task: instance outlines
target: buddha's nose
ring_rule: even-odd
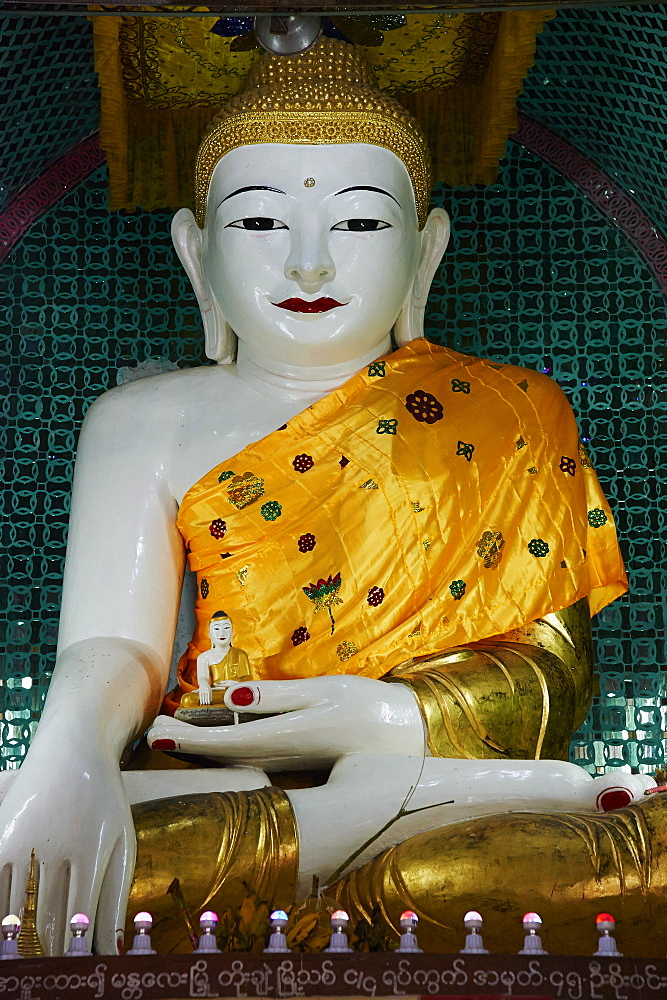
[[[296,281],[304,291],[317,291],[325,283],[332,280],[335,276],[335,266],[331,258],[324,233],[302,233],[294,235],[291,245],[290,254],[285,264],[284,273],[289,280]]]

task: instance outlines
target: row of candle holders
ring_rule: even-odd
[[[470,911],[464,916],[465,944],[459,954],[490,954],[484,946],[482,934],[483,918],[477,911]],[[335,910],[331,916],[331,937],[325,953],[353,953],[348,937],[349,915],[343,910]],[[549,954],[543,947],[540,933],[542,921],[538,913],[530,912],[523,916],[524,944],[518,954],[532,956]],[[135,934],[132,948],[127,951],[126,955],[155,955],[151,940],[152,918],[150,913],[144,911],[137,914],[134,919]],[[614,938],[615,920],[610,914],[602,913],[595,918],[599,935],[598,948],[593,954],[597,956],[622,957]],[[92,955],[85,935],[89,928],[89,919],[84,913],[76,913],[69,922],[72,936],[65,956],[74,957]],[[3,918],[1,926],[3,939],[0,943],[0,960],[19,959],[18,938],[21,924],[18,917],[11,914]],[[406,954],[421,953],[417,936],[418,917],[413,911],[407,910],[400,915],[401,938],[395,953]],[[285,932],[288,922],[288,914],[282,910],[274,910],[270,916],[271,933],[265,953],[275,954],[290,953]],[[219,917],[212,910],[201,914],[199,922],[201,932],[196,950],[197,954],[220,954],[215,933]]]

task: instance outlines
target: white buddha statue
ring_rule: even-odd
[[[224,695],[228,688],[236,682],[251,679],[250,666],[246,652],[233,645],[233,623],[225,611],[215,611],[211,617],[208,630],[209,647],[196,656],[196,685],[188,685],[188,690],[180,693],[179,706],[175,713],[176,719],[197,725],[207,725],[228,724],[233,720],[236,725],[239,721],[238,713],[233,713],[225,706]]]
[[[416,123],[379,90],[351,47],[327,41],[303,57],[264,57],[246,91],[231,104],[203,142],[198,161],[198,212],[179,211],[172,234],[202,311],[211,366],[162,375],[116,388],[100,398],[85,418],[77,458],[57,662],[37,736],[19,773],[4,775],[0,813],[0,897],[6,913],[20,907],[32,846],[40,866],[38,924],[45,949],[62,953],[68,916],[82,910],[92,919],[97,950],[112,954],[122,933],[140,838],[132,905],[158,909],[166,886],[146,870],[180,877],[192,909],[216,898],[209,851],[251,882],[259,841],[279,847],[257,878],[282,906],[306,894],[316,873],[323,884],[352,871],[340,889],[347,905],[363,910],[363,865],[383,863],[378,855],[421,837],[456,836],[461,824],[488,823],[518,849],[516,812],[579,812],[593,825],[612,786],[617,806],[641,796],[651,779],[621,773],[594,779],[561,759],[591,700],[589,616],[625,586],[610,515],[585,456],[578,456],[575,423],[560,390],[541,375],[463,357],[420,340],[428,289],[448,242],[449,221],[443,209],[429,210],[428,156]],[[178,673],[192,688],[213,610],[224,606],[250,659],[251,679],[225,689],[226,707],[257,716],[255,721],[232,727],[194,727],[171,717],[186,686],[165,695],[186,555],[199,581],[198,631]],[[120,772],[120,754],[148,729],[151,746],[216,760],[217,767]],[[279,771],[331,767],[327,783],[286,791],[270,785]],[[574,845],[562,864],[580,866],[586,907],[600,905],[589,854]],[[560,871],[551,860],[537,880],[547,900]],[[463,901],[464,867],[457,865],[457,891]],[[241,829],[246,855],[231,844]]]

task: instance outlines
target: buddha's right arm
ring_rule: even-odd
[[[592,646],[588,602],[585,598],[572,606],[528,624],[510,633],[457,647],[422,661],[414,661],[393,671],[385,679],[407,685],[415,695],[424,719],[429,750],[433,756],[456,758],[567,759],[569,740],[585,717],[592,698]]]
[[[147,406],[142,406],[141,392],[117,390],[102,397],[89,411],[81,433],[75,471],[57,657],[42,724],[49,723],[54,711],[71,717],[113,715],[121,739],[131,739],[157,711],[167,681],[184,565],[183,544],[175,525],[177,507],[167,484],[170,426]]]
[[[63,947],[67,916],[80,909],[93,919],[98,908],[107,942],[113,941],[127,893],[134,859],[134,830],[117,762],[125,745],[141,732],[158,710],[167,679],[184,562],[183,547],[175,527],[176,506],[166,483],[169,424],[141,403],[141,394],[115,391],[94,405],[84,423],[77,456],[57,660],[43,714],[30,750],[0,809],[0,905],[20,906],[31,847],[35,847],[40,869],[40,926],[45,947],[56,952]]]

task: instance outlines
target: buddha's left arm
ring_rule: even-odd
[[[425,723],[429,750],[433,756],[453,758],[567,759],[569,740],[586,716],[592,697],[592,648],[590,618],[587,599],[582,599],[570,607],[539,619],[509,633],[454,648],[422,661],[414,661],[392,671],[384,680],[408,685],[418,701]]]

